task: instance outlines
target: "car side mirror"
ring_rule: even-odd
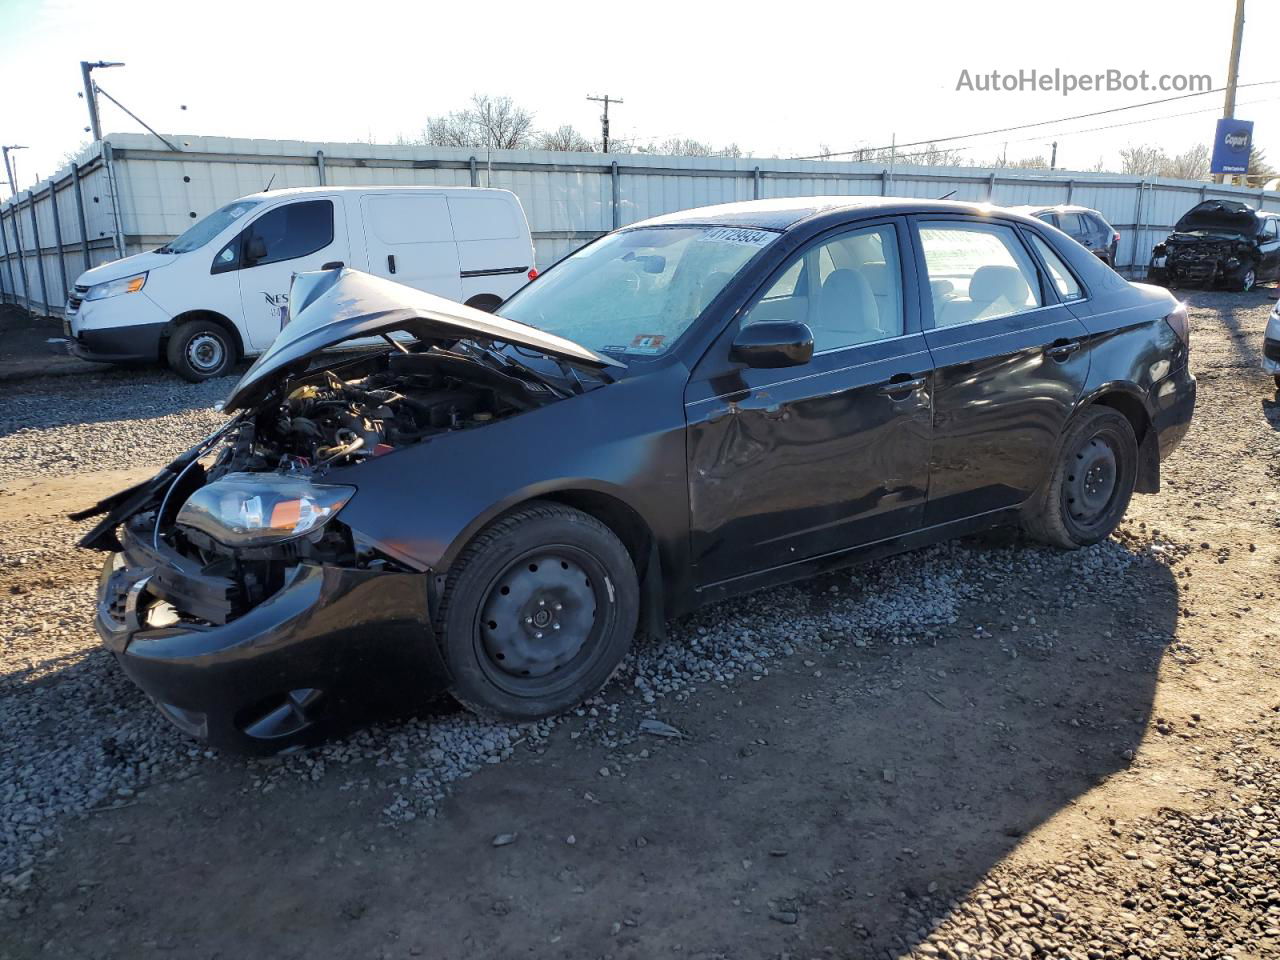
[[[752,368],[771,369],[803,365],[811,360],[814,350],[814,338],[810,327],[803,322],[791,320],[764,320],[745,325],[739,331],[730,350],[730,359]]]
[[[260,236],[250,236],[246,243],[245,250],[244,259],[252,263],[265,258],[268,252],[265,241]]]

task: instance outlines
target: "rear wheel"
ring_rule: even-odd
[[[553,715],[574,707],[602,688],[627,652],[636,629],[640,593],[635,570],[626,548],[604,524],[587,514],[552,502],[534,502],[496,521],[470,543],[450,571],[436,619],[442,650],[452,678],[451,694],[465,706],[482,716],[527,721]]]
[[[1122,414],[1108,407],[1094,406],[1083,411],[1066,431],[1057,461],[1045,484],[1026,509],[1023,520],[1024,529],[1035,538],[1067,550],[1098,543],[1112,532],[1125,513],[1135,487],[1138,459],[1138,447],[1132,426]]]
[[[166,354],[169,367],[185,379],[192,382],[199,382],[225,374],[234,362],[236,352],[232,337],[225,328],[211,321],[193,320],[180,325],[169,338]]]

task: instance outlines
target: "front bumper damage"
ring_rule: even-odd
[[[303,562],[294,567],[280,590],[259,604],[242,612],[238,586],[232,579],[204,574],[197,565],[163,543],[152,543],[143,524],[129,523],[122,530],[123,550],[108,555],[99,583],[96,626],[105,646],[114,654],[128,676],[178,728],[213,746],[251,753],[275,753],[313,743],[353,722],[353,716],[444,685],[447,673],[433,636],[427,574],[357,569]]]
[[[1154,248],[1148,274],[1150,279],[1170,284],[1183,284],[1205,286],[1234,282],[1245,266],[1235,242],[1216,238],[1182,238],[1175,235]]]

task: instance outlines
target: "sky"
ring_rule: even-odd
[[[1033,70],[1088,75],[1113,70],[1130,75],[1209,74],[1214,88],[1225,85],[1235,0],[1118,0],[1070,5],[1033,0],[759,3],[716,4],[654,0],[618,5],[559,0],[541,4],[488,0],[482,4],[236,0],[194,4],[173,0],[0,0],[0,143],[29,146],[14,155],[20,189],[54,172],[87,138],[79,60],[123,60],[127,66],[95,73],[101,86],[155,128],[165,133],[277,139],[390,142],[419,133],[427,117],[462,107],[474,92],[511,97],[534,112],[540,129],[570,124],[598,138],[600,106],[585,97],[605,93],[624,101],[611,109],[613,137],[643,141],[682,137],[739,145],[752,156],[788,156],[941,138],[1121,107],[1175,94],[1151,91],[995,91],[957,89],[962,77]],[[1223,94],[1215,93],[1137,110],[951,143],[977,161],[1047,155],[1057,139],[1059,168],[1088,169],[1101,158],[1113,168],[1122,146],[1157,143],[1172,154],[1211,139]],[[1248,0],[1239,82],[1280,81],[1280,2]],[[1280,168],[1280,83],[1239,90],[1236,116],[1256,121],[1254,143]],[[134,121],[104,99],[101,106],[104,132],[143,132]],[[1103,130],[1093,128],[1152,118],[1155,122]]]

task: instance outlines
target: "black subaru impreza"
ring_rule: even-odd
[[[1093,544],[1113,531],[1134,492],[1157,492],[1161,462],[1188,430],[1195,402],[1185,309],[1165,290],[1127,282],[1048,224],[989,206],[905,199],[832,197],[749,202],[684,211],[613,231],[561,261],[490,315],[346,268],[298,276],[288,325],[226,398],[227,424],[155,476],[78,516],[103,515],[82,545],[110,551],[100,582],[96,626],[126,672],[182,730],[215,744],[260,752],[295,748],[342,727],[348,704],[371,690],[442,685],[477,714],[526,720],[565,711],[602,688],[640,630],[660,634],[665,620],[710,601],[1001,524],[1019,523],[1033,536],[1067,549]]]

